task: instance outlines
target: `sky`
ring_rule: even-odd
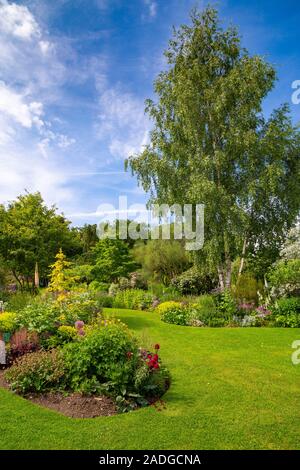
[[[158,73],[166,67],[163,53],[172,34],[173,27],[189,21],[189,12],[194,5],[204,8],[207,2],[191,0],[34,0],[12,1],[0,0],[0,204],[12,200],[25,191],[40,191],[47,204],[56,204],[74,225],[97,222],[100,204],[118,205],[118,196],[128,196],[128,204],[143,203],[148,199],[130,173],[124,171],[124,161],[129,155],[139,152],[148,141],[151,124],[144,112],[144,99],[153,98],[153,82]],[[216,3],[210,2],[219,9],[222,24],[227,27],[231,22],[239,28],[243,45],[252,54],[261,54],[277,68],[278,78],[275,88],[263,104],[266,115],[283,102],[289,102],[294,123],[300,122],[300,104],[292,104],[292,82],[300,79],[300,11],[296,0],[221,0]]]

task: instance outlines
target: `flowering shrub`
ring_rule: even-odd
[[[161,315],[161,320],[165,322],[183,326],[187,325],[189,312],[187,306],[182,304],[178,302],[174,302],[170,301],[171,302],[165,302],[159,305],[155,310]]]
[[[76,321],[81,320],[87,323],[92,321],[102,310],[97,301],[97,299],[92,292],[71,292],[54,302],[54,307],[57,313],[57,317],[62,324],[73,326]]]

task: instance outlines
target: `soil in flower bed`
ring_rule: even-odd
[[[27,395],[25,398],[40,406],[54,410],[66,416],[74,418],[93,418],[101,416],[111,416],[117,413],[116,407],[114,401],[108,397],[104,396],[95,397],[93,396],[84,396],[80,394],[74,393],[67,396],[57,392],[51,392],[51,393]],[[4,371],[0,371],[0,387],[9,389],[8,385],[4,378]]]

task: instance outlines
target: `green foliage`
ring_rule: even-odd
[[[165,322],[182,326],[187,325],[188,317],[189,312],[187,306],[184,305],[178,302],[174,302],[170,301],[171,302],[165,302],[161,304],[156,308],[156,312],[160,314],[161,320]]]
[[[16,313],[12,312],[5,311],[4,313],[0,313],[0,333],[13,333],[17,328]]]
[[[254,276],[247,272],[241,274],[237,280],[236,284],[232,286],[232,292],[235,299],[239,302],[254,302],[256,305],[258,301],[258,294],[263,295],[264,290],[264,286],[262,282],[257,280]]]
[[[77,320],[81,320],[85,322],[85,323],[89,323],[100,314],[102,310],[99,304],[98,296],[89,291],[78,292],[74,291],[62,296],[54,303],[54,307],[57,312],[57,316],[62,323],[64,324],[73,326]]]
[[[129,273],[134,271],[136,268],[136,264],[130,254],[129,249],[127,244],[121,240],[105,238],[99,240],[93,249],[93,253],[95,257],[95,265],[93,270],[93,274],[98,281],[105,282],[115,282],[121,277],[127,277]]]
[[[90,264],[75,264],[68,270],[69,276],[74,278],[74,283],[89,283],[93,281],[94,277],[92,273],[94,266]]]
[[[153,302],[154,298],[152,294],[146,291],[139,289],[129,289],[127,290],[118,291],[115,296],[113,300],[113,307],[120,308],[146,310],[150,308]]]
[[[40,351],[27,354],[18,359],[14,365],[5,373],[5,377],[13,391],[23,394],[38,392],[39,393],[59,388],[61,383],[63,382],[65,372],[63,359],[59,352],[53,350],[51,351]]]
[[[88,285],[89,290],[96,292],[108,292],[109,287],[109,283],[100,282],[96,280],[94,280]]]
[[[274,290],[276,295],[294,295],[300,293],[300,259],[294,259],[290,260],[284,260],[280,261],[269,271],[268,278],[270,282],[271,286]]]
[[[17,292],[9,295],[7,305],[7,310],[16,312],[21,310],[27,306],[27,305],[33,301],[34,297],[28,292],[25,292],[19,291]]]
[[[291,297],[289,298],[283,298],[278,300],[272,308],[271,306],[272,313],[272,317],[274,320],[274,326],[285,327],[300,328],[300,297]]]
[[[63,326],[59,326],[55,334],[55,335],[50,336],[50,338],[46,340],[46,347],[49,348],[55,348],[76,340],[77,339],[79,339],[78,330],[74,327],[66,325],[61,325]]]
[[[184,272],[178,276],[172,279],[172,285],[183,295],[197,295],[209,292],[215,287],[214,281],[212,279],[209,275],[201,273],[196,266],[195,266]]]
[[[32,280],[34,275],[36,262],[39,267],[40,280],[46,281],[49,273],[49,266],[54,260],[56,254],[60,247],[65,251],[67,255],[72,256],[81,251],[80,242],[76,234],[69,227],[69,222],[61,215],[57,214],[55,207],[48,208],[39,193],[22,195],[8,205],[7,208],[0,206],[0,253],[7,269],[9,269],[22,289],[27,288],[32,288]]]
[[[192,303],[189,308],[189,314],[187,323],[191,326],[197,326],[220,327],[225,326],[228,322],[227,314],[225,316],[223,311],[217,309],[216,303],[213,296],[209,295],[203,295],[198,298],[196,303]]]
[[[217,311],[222,315],[224,319],[231,320],[233,316],[237,313],[237,305],[230,291],[226,290],[220,294],[216,296]]]
[[[56,326],[59,321],[59,313],[51,302],[49,302],[42,300],[37,300],[29,304],[24,309],[17,312],[16,319],[19,328],[25,328],[30,332],[34,332],[39,334],[48,333],[54,333],[56,330]]]
[[[135,248],[134,253],[135,258],[142,267],[142,271],[147,278],[163,282],[166,285],[170,284],[172,278],[181,273],[191,264],[183,244],[176,240],[150,240],[146,245],[142,244],[139,245]]]
[[[116,323],[92,331],[78,343],[71,343],[65,346],[63,350],[64,363],[67,370],[66,377],[67,383],[71,390],[85,392],[92,392],[104,390],[114,393],[119,393],[124,387],[126,388],[132,379],[134,372],[135,364],[135,360],[128,361],[127,353],[132,352],[135,356],[137,353],[137,344],[135,339],[124,324]]]

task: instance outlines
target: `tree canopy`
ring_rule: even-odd
[[[61,247],[68,256],[72,256],[81,251],[81,246],[79,240],[70,228],[70,224],[63,215],[58,214],[55,207],[48,208],[44,202],[40,193],[20,195],[14,202],[10,202],[7,207],[0,205],[0,255],[4,264],[10,271],[18,283],[22,287],[29,287],[33,282],[36,262],[38,265],[41,279],[47,280],[50,265]]]

